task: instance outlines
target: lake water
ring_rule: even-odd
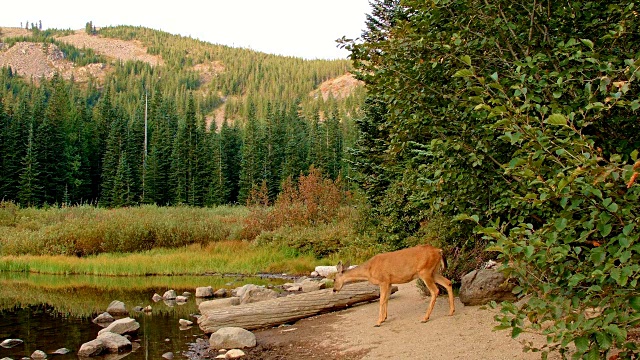
[[[223,287],[230,289],[249,283],[261,285],[281,285],[285,280],[241,277],[195,276],[109,277],[40,275],[19,273],[0,273],[0,342],[9,338],[21,339],[25,343],[9,349],[0,347],[0,358],[6,357],[17,359],[28,357],[36,350],[42,350],[55,359],[77,359],[77,353],[81,345],[96,338],[98,332],[102,327],[93,323],[92,319],[105,310],[111,301],[119,300],[124,302],[132,317],[139,322],[140,328],[132,340],[140,346],[134,345],[135,350],[127,354],[125,359],[161,359],[164,353],[173,352],[176,359],[185,358],[183,354],[189,352],[189,345],[195,343],[197,338],[205,338],[193,315],[198,313],[199,299],[194,298],[196,286],[211,286],[215,289]],[[180,305],[168,301],[152,302],[153,293],[163,294],[168,289],[174,289],[179,295],[186,291],[193,293],[186,304]],[[149,314],[134,312],[133,307],[151,305],[153,311]],[[187,329],[181,329],[179,323],[180,318],[193,321],[195,325]],[[66,348],[72,351],[66,355],[50,355],[59,348]],[[102,359],[122,358],[111,356]]]

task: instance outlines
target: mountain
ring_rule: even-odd
[[[285,180],[318,167],[329,178],[350,177],[349,150],[357,138],[355,122],[360,116],[365,93],[362,85],[350,75],[350,63],[345,60],[310,60],[266,54],[250,50],[213,44],[148,28],[125,26],[96,29],[89,23],[84,31],[0,28],[0,199],[28,206],[92,203],[113,207],[149,203],[163,205],[182,204],[200,206],[247,202],[257,189],[265,189],[270,200],[274,200]]]

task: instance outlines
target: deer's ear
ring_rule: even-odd
[[[342,262],[341,261],[337,264],[336,268],[338,273],[342,273],[344,269],[343,266]]]

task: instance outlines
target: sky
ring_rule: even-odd
[[[64,29],[84,29],[86,23],[90,21],[97,27],[123,25],[142,26],[199,39],[207,42],[251,49],[267,53],[311,59],[347,59],[349,52],[338,48],[335,40],[342,37],[357,38],[365,27],[365,15],[370,12],[369,0],[200,0],[167,1],[155,0],[106,0],[102,1],[80,0],[15,0],[2,5],[0,13],[0,27],[19,27],[23,24],[41,21],[43,29],[51,28]]]

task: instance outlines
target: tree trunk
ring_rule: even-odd
[[[379,298],[379,287],[365,282],[346,284],[339,292],[334,293],[332,289],[327,289],[282,297],[270,300],[204,311],[198,321],[200,328],[206,333],[212,333],[223,327],[239,327],[249,330],[275,326],[296,321],[300,319],[332,311],[340,310],[357,303],[375,300]],[[397,291],[397,287],[393,286],[391,292]]]

